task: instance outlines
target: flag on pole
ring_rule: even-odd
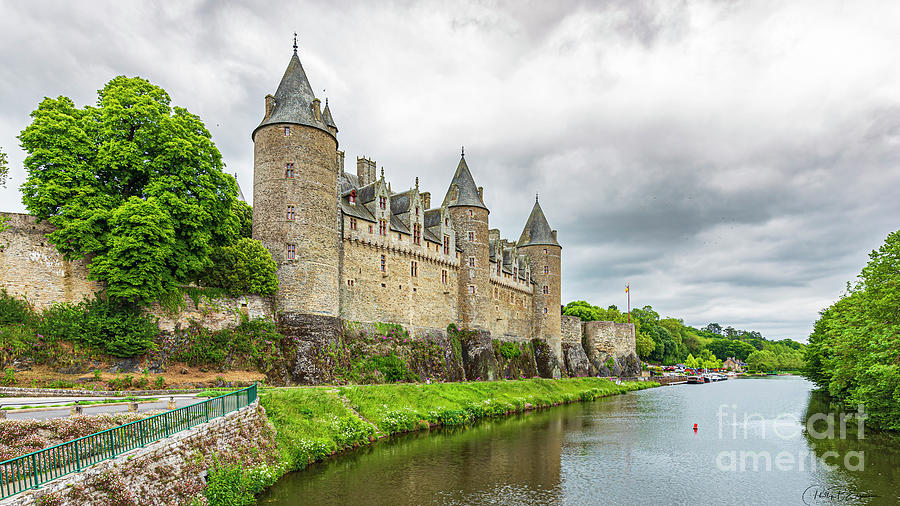
[[[627,294],[629,291],[629,286],[630,285],[626,284],[625,291]]]

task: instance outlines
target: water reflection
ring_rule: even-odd
[[[278,504],[686,504],[803,504],[804,492],[813,487],[879,495],[870,504],[896,503],[900,478],[900,440],[868,431],[865,439],[852,438],[816,440],[800,429],[813,413],[834,411],[820,395],[811,392],[812,384],[798,377],[733,380],[714,384],[665,387],[476,424],[472,429],[443,429],[397,437],[284,477],[260,502]],[[853,450],[865,451],[865,466],[862,471],[830,470],[818,464],[830,449],[842,456]],[[792,455],[793,465],[777,467],[777,455]],[[739,461],[744,452],[759,459]],[[734,467],[721,465],[734,455]]]

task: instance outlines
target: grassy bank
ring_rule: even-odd
[[[270,389],[263,394],[260,401],[277,430],[277,440],[285,471],[303,469],[309,463],[324,459],[338,452],[369,444],[379,438],[399,433],[441,425],[463,425],[485,417],[497,416],[577,401],[591,401],[598,398],[659,385],[649,382],[624,382],[619,385],[603,378],[573,378],[556,380],[536,379],[510,381],[413,384],[364,385],[340,387]]]

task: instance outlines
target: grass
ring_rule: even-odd
[[[570,379],[532,379],[507,381],[418,384],[391,384],[333,387],[269,389],[260,395],[260,402],[277,430],[276,438],[285,471],[303,469],[307,464],[348,449],[369,444],[379,437],[441,425],[465,425],[483,417],[499,416],[531,409],[578,401],[590,401],[602,397],[657,386],[651,382],[624,382],[619,385],[602,378],[574,378]]]

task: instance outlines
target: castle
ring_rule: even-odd
[[[358,157],[355,174],[344,169],[344,153],[338,149],[338,129],[327,101],[324,108],[313,92],[295,49],[275,94],[266,96],[263,120],[250,134],[254,145],[253,236],[269,250],[278,266],[279,290],[273,298],[248,295],[191,303],[174,314],[157,303],[145,309],[156,318],[162,333],[197,324],[212,331],[237,325],[237,314],[273,320],[285,337],[297,347],[283,382],[317,383],[323,380],[321,351],[340,340],[346,322],[398,324],[444,348],[447,363],[455,361],[465,367],[464,374],[446,374],[446,379],[497,378],[499,373],[493,347],[498,340],[531,344],[530,367],[543,376],[609,374],[635,375],[640,373],[633,325],[610,322],[581,322],[577,317],[561,316],[561,246],[537,200],[517,241],[503,239],[498,229],[491,229],[483,189],[477,186],[463,153],[442,201],[432,206],[431,194],[420,190],[417,182],[409,189],[395,193],[372,159]],[[45,238],[54,227],[27,214],[2,213],[10,228],[0,231],[0,288],[42,309],[63,302],[76,303],[104,289],[88,278],[89,260],[68,260]],[[446,329],[450,323],[475,333],[456,353]]]
[[[561,247],[537,200],[517,241],[502,239],[499,229],[491,229],[483,189],[477,186],[463,152],[443,200],[432,202],[431,193],[419,190],[418,179],[411,189],[395,192],[371,159],[358,157],[355,174],[344,169],[344,153],[338,149],[338,129],[327,101],[324,107],[314,94],[295,48],[275,95],[266,95],[263,121],[251,132],[254,144],[253,213],[253,238],[262,242],[272,254],[278,266],[279,289],[276,304],[281,315],[312,328],[336,328],[341,320],[398,323],[411,328],[441,329],[453,322],[461,327],[488,331],[496,338],[518,340],[545,339],[559,357],[561,324],[560,285]]]

